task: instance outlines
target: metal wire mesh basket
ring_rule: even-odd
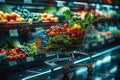
[[[50,48],[47,47],[46,49],[46,46],[42,48],[42,45],[41,47],[39,46],[38,45],[38,49],[45,49],[42,51],[46,51],[50,52],[47,54],[54,54],[58,56],[53,59],[54,60],[49,60],[45,61],[48,65],[50,61],[51,64],[51,61],[56,62],[54,61],[59,61],[59,60],[61,61],[68,60],[72,61],[70,62],[71,65],[71,62],[73,63],[75,59],[75,56],[73,55],[78,54],[83,55],[87,56],[86,55],[90,57],[88,53],[88,49],[90,41],[90,38],[92,34],[93,34],[95,30],[94,31],[94,26],[91,24],[87,24],[86,27],[87,25],[86,29],[82,30],[78,30],[73,32],[66,33],[62,32],[64,33],[58,33],[54,35],[39,35],[39,37],[48,37],[47,41],[48,40],[49,41],[45,44],[50,46]],[[78,32],[82,32],[82,34],[76,38],[69,38],[68,36],[71,34],[76,33]],[[59,54],[63,54],[68,56],[64,56],[64,59],[59,57]],[[69,39],[68,41],[71,41],[67,43],[69,44],[64,44],[63,38],[64,40]],[[56,39],[56,36],[59,36],[61,37],[62,34],[62,39],[61,39],[58,37]],[[49,42],[50,39],[53,39],[54,37],[54,40]],[[34,38],[36,38],[35,35]],[[45,40],[44,38],[43,40]],[[66,37],[67,36],[67,39]]]
[[[81,31],[84,33],[78,38],[76,39],[78,39],[78,43],[76,44],[74,44],[68,47],[69,48],[65,50],[67,51],[63,51],[59,52],[61,51],[59,50],[56,51],[56,50],[52,53],[54,53],[58,56],[55,58],[50,60],[46,60],[45,63],[50,66],[51,72],[51,80],[52,78],[52,73],[54,73],[54,69],[56,69],[56,67],[60,67],[58,68],[62,67],[63,69],[63,76],[64,74],[63,79],[64,80],[65,80],[64,77],[67,78],[66,77],[65,75],[68,75],[69,71],[69,68],[73,67],[82,66],[86,66],[88,68],[88,72],[91,73],[92,71],[91,72],[92,68],[91,70],[94,61],[93,60],[89,53],[88,52],[88,47],[90,46],[88,46],[90,42],[90,38],[93,33],[94,35],[94,26],[92,25],[86,25],[88,26],[85,30]],[[83,55],[86,56],[90,57],[90,61],[92,62],[86,64],[82,64],[80,63],[76,64],[75,61],[77,60],[75,56],[75,54]],[[66,57],[62,57],[64,58],[59,57],[59,54],[64,54],[69,56]],[[57,48],[55,49],[57,49],[61,48],[59,47]],[[69,78],[65,79],[68,80],[68,79]]]

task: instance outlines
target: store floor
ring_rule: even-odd
[[[64,71],[62,70],[64,69],[58,68],[60,67],[56,68],[52,73],[49,66],[45,65],[44,67],[40,67],[34,68],[18,73],[10,75],[6,77],[5,76],[3,80],[120,80],[120,49],[116,49],[118,50],[109,51],[105,53],[105,54],[98,57],[95,57],[94,59],[94,63],[92,67],[92,69],[89,73],[88,70],[89,69],[85,66],[79,66],[69,67],[69,69],[65,69]],[[80,63],[77,64],[84,64],[82,63],[86,64],[90,62],[90,60],[85,60],[87,61],[84,61]],[[64,72],[65,72],[65,73],[63,76],[63,72]],[[96,53],[99,54],[101,53]],[[66,73],[65,71],[67,71]],[[1,78],[0,80],[2,80]],[[68,73],[68,76],[67,74]]]

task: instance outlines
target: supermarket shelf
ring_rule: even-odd
[[[83,4],[87,5],[85,4],[91,4],[89,3],[94,4],[107,5],[117,5],[113,3],[105,3],[97,1],[93,1],[87,0],[89,1],[81,0],[69,0],[71,1],[67,0],[65,1],[63,0],[55,0],[57,3],[57,1],[61,2],[59,1],[64,2],[75,2]]]
[[[24,2],[13,2],[12,0],[11,2],[6,1],[6,2],[0,2],[0,4],[9,4],[9,5],[21,5],[21,6],[36,6],[37,8],[38,6],[40,7],[40,6],[56,5],[57,2],[59,4],[59,2],[69,3],[69,2],[72,2],[74,4],[74,8],[73,7],[71,7],[71,5],[66,5],[72,8],[72,9],[75,9],[75,6],[76,8],[80,8],[76,6],[79,6],[79,5],[84,5],[84,6],[88,5],[90,7],[90,6],[94,6],[94,7],[98,5],[102,6],[102,7],[106,7],[107,8],[109,7],[109,8],[115,8],[115,9],[119,9],[119,5],[118,4],[112,4],[112,3],[101,3],[101,2],[88,1],[86,2],[86,1],[81,1],[81,0],[70,0],[70,1],[62,1],[62,0],[56,0],[56,3],[55,4],[48,4],[48,1],[33,2],[33,3],[24,3]],[[73,6],[73,5],[72,6]]]
[[[44,61],[50,60],[54,58],[58,58],[56,57],[58,56],[53,53],[48,55],[48,54],[43,53],[43,54],[38,55],[34,56],[30,56],[22,59],[12,60],[14,61],[8,61],[7,59],[1,62],[0,70],[1,72],[0,76],[1,75],[5,75],[16,73],[20,71],[25,71],[23,70],[29,69],[35,67],[42,66],[44,63]],[[91,54],[93,58],[98,56],[103,55],[108,52],[114,50],[119,49],[120,47],[120,46],[117,45],[120,44],[115,42],[117,42],[120,40],[118,38],[118,41],[117,40],[111,41],[113,42],[109,41],[111,42],[107,41],[105,43],[107,44],[103,44],[99,42],[96,43],[96,42],[92,44],[96,44],[94,45],[90,44],[89,46],[90,46],[89,54]],[[84,60],[89,60],[90,58],[86,56],[79,54],[75,54],[75,59],[77,60],[73,63],[78,63],[83,61]],[[66,57],[70,57],[70,56],[63,53],[64,54],[60,53],[59,56],[61,58],[63,58],[68,61],[69,59],[68,60],[64,58]],[[95,53],[95,51],[100,52],[100,51],[104,51],[104,52],[99,53]],[[57,65],[59,64],[57,62],[55,67],[58,66],[59,66],[61,65]],[[56,68],[53,70],[58,70],[60,67]],[[115,45],[109,45],[109,43],[111,43]],[[80,59],[83,57],[85,59]],[[109,46],[109,50],[108,48]],[[107,50],[105,51],[103,50]],[[111,48],[112,47],[114,48]]]
[[[45,29],[46,29],[52,25],[57,25],[55,24],[60,25],[61,25],[67,22],[68,21],[60,22],[40,22],[42,23],[35,21],[34,20],[33,24],[29,24],[28,22],[8,22],[8,24],[3,24],[5,25],[1,24],[0,23],[1,28],[0,26],[0,31],[6,31],[12,29],[16,29],[20,30],[19,29],[23,30],[26,29],[24,30],[28,29],[32,29],[32,30],[37,28],[41,28],[41,27]],[[119,24],[120,19],[118,18],[115,18],[111,19],[106,19],[103,21],[98,21],[93,23],[97,26],[98,23],[102,24],[106,23],[111,24],[111,23],[115,24]]]
[[[36,30],[34,29],[39,28],[44,27],[42,28],[46,29],[52,25],[54,25],[59,24],[57,25],[61,24],[61,25],[65,23],[66,22],[41,22],[43,23],[35,22],[34,20],[33,24],[29,24],[28,22],[10,22],[7,24],[2,25],[4,24],[0,24],[1,28],[0,26],[0,31],[7,31],[11,29],[24,30],[29,29],[31,29],[34,30],[32,29]]]
[[[41,3],[29,3],[17,2],[0,2],[0,4],[4,4],[15,5],[16,5],[29,6],[47,6],[52,4],[45,4],[45,2]]]

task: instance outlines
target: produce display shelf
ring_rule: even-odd
[[[0,66],[1,64],[0,69],[1,73],[0,75],[6,75],[12,73],[10,72],[14,73],[28,69],[34,67],[40,66],[44,64],[43,63],[44,61],[53,59],[57,58],[56,52],[55,54],[54,52],[49,54],[45,53],[33,56],[29,56],[25,58],[21,59],[13,60],[10,61],[6,59],[1,61]],[[119,37],[114,38],[116,39],[110,39],[107,41],[106,39],[103,44],[103,40],[102,42],[98,42],[94,41],[90,42],[90,43],[87,48],[88,48],[88,50],[89,54],[93,55],[93,52],[95,55],[95,52],[100,50],[104,48],[102,47],[109,46],[110,48],[110,45],[111,47],[110,43],[115,44],[111,46],[119,45],[118,44],[120,43],[118,42],[120,39]],[[61,58],[68,57],[69,59],[70,55],[63,53],[58,53],[60,59]],[[80,54],[76,54],[74,55],[76,58],[77,59],[81,58],[81,56],[84,56]],[[6,70],[7,68],[8,72],[3,71]],[[14,72],[13,71],[14,68]],[[66,59],[67,61],[67,58]],[[58,62],[59,64],[59,61]]]
[[[58,23],[62,23],[60,22],[42,22],[40,23],[36,21],[32,21],[34,22],[31,24],[28,23],[30,22],[9,22],[6,24],[1,24],[4,25],[10,25],[17,24],[15,25],[20,24],[26,24],[30,25],[35,24],[49,24]]]
[[[60,25],[61,25],[65,23],[66,23],[66,21],[64,22],[45,22],[39,23],[34,21],[32,24],[30,24],[27,22],[9,22],[6,24],[0,24],[0,31],[7,31],[11,29],[15,29],[22,30],[30,29],[36,31],[34,30],[42,28],[46,29],[53,25],[57,25],[55,24]]]

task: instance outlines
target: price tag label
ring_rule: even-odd
[[[29,62],[34,61],[34,57],[28,57],[26,58],[27,62]]]
[[[41,27],[37,27],[39,28],[35,28],[35,30],[36,32],[42,29]]]
[[[97,46],[97,42],[96,42],[92,44],[93,47]]]
[[[9,64],[9,66],[12,66],[17,65],[17,62],[15,61],[10,61]]]
[[[5,0],[0,0],[0,2],[5,2]]]
[[[17,29],[13,29],[15,30],[9,30],[10,36],[13,37],[13,36],[16,37],[18,36],[18,32]]]
[[[32,0],[24,0],[24,3],[32,3]]]

